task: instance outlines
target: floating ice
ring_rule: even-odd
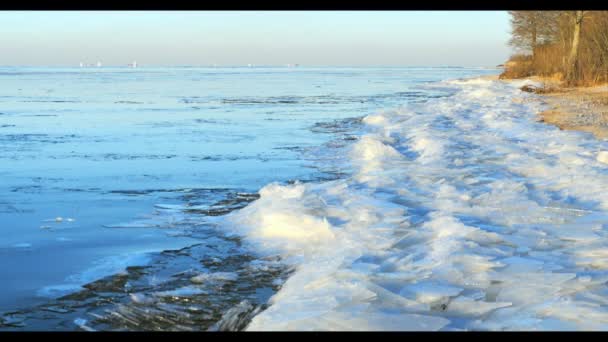
[[[97,261],[88,268],[81,272],[67,277],[64,283],[56,285],[45,286],[37,291],[37,295],[43,297],[57,298],[82,289],[82,285],[98,280],[106,276],[117,274],[125,273],[128,266],[142,266],[147,264],[151,258],[150,253],[155,251],[142,251],[137,253],[132,253],[107,257]],[[62,241],[69,241],[72,239],[65,239]]]
[[[447,285],[443,285],[431,282],[425,282],[421,282],[406,286],[401,290],[399,294],[405,297],[412,297],[416,300],[423,303],[429,304],[448,297],[456,296],[462,292],[463,288],[456,287]]]
[[[56,217],[52,219],[47,219],[43,221],[46,222],[52,222],[61,223],[65,221],[68,222],[73,222],[76,220],[73,218],[66,218],[59,216]]]
[[[80,284],[69,283],[71,284],[65,284],[49,286],[44,287],[38,290],[36,294],[41,297],[56,298],[78,291],[83,289]]]
[[[177,289],[169,291],[156,292],[155,295],[165,297],[185,297],[206,293],[206,291],[200,288],[199,288],[192,286],[187,286],[185,287],[177,288]]]
[[[30,243],[16,243],[18,244],[13,244],[12,247],[17,248],[28,248],[32,247],[32,244]]]
[[[86,331],[96,331],[96,330],[86,325],[87,321],[87,320],[82,318],[78,318],[74,320],[74,324],[75,324],[80,328]]]
[[[604,226],[608,213],[608,169],[598,164],[607,158],[608,144],[578,132],[564,131],[535,121],[535,114],[545,108],[540,101],[532,101],[536,95],[518,90],[529,81],[505,82],[477,79],[449,81],[425,86],[451,90],[454,95],[367,116],[361,138],[351,145],[347,160],[337,166],[354,171],[352,177],[329,182],[286,185],[271,184],[260,190],[260,199],[224,218],[224,229],[247,236],[244,241],[268,256],[278,254],[296,270],[270,300],[270,307],[253,318],[247,330],[479,330],[608,329],[608,289],[608,238]]]
[[[155,207],[161,209],[173,210],[177,211],[192,210],[204,210],[209,209],[209,206],[207,205],[192,206],[180,204],[155,204]]]
[[[217,272],[213,273],[206,273],[200,274],[191,278],[192,283],[204,283],[208,281],[235,281],[238,279],[238,275],[233,272]]]
[[[156,302],[156,300],[152,297],[148,295],[141,293],[131,293],[130,296],[131,300],[135,303],[140,304],[150,304]]]
[[[159,226],[159,224],[157,223],[136,222],[135,222],[124,222],[126,223],[122,223],[103,225],[106,228],[154,228]]]

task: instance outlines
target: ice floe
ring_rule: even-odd
[[[254,317],[246,329],[253,330],[533,330],[608,329],[608,251],[605,227],[608,204],[608,170],[603,166],[604,154],[595,152],[608,147],[588,134],[565,131],[535,121],[535,114],[544,108],[542,102],[533,100],[536,95],[518,91],[527,81],[505,82],[476,79],[448,81],[427,85],[452,90],[455,94],[367,116],[361,137],[352,144],[345,167],[354,169],[353,177],[328,182],[285,185],[271,184],[260,190],[260,199],[243,209],[228,215],[218,227],[248,237],[244,240],[265,255],[279,255],[296,269],[270,301],[270,307]]]

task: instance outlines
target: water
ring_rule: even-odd
[[[0,329],[170,329],[243,328],[294,271],[281,254],[269,257],[264,249],[249,246],[247,234],[230,235],[223,226],[224,215],[257,199],[258,190],[269,183],[322,182],[347,178],[353,169],[341,160],[361,133],[361,117],[380,110],[452,96],[456,89],[428,86],[440,80],[496,73],[496,70],[455,68],[122,68],[79,69],[69,68],[5,68],[0,69],[0,238]],[[190,280],[197,275],[233,272],[239,281],[227,280],[201,285]],[[236,307],[248,312],[239,325],[222,315]],[[160,322],[144,311],[155,309],[173,319]],[[203,301],[199,293],[207,293],[208,301]],[[183,288],[182,292],[164,295]]]
[[[605,190],[608,180],[608,166],[602,157],[608,145],[587,133],[567,131],[536,122],[536,113],[546,108],[541,99],[518,89],[529,80],[507,83],[481,79],[436,82],[419,87],[452,92],[447,96],[365,116],[359,138],[345,149],[344,158],[333,161],[352,170],[349,176],[330,181],[288,185],[272,184],[260,189],[261,199],[220,219],[226,227],[246,237],[247,245],[280,256],[295,270],[269,302],[269,308],[254,316],[246,329],[252,330],[608,330],[608,196]]]

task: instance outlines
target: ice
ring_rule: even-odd
[[[87,321],[87,320],[82,318],[78,318],[74,320],[74,324],[75,324],[80,328],[86,331],[92,332],[95,331],[94,329],[86,325]]]
[[[238,278],[238,274],[233,272],[217,272],[213,273],[206,273],[200,274],[191,278],[192,283],[204,283],[208,281],[236,281]]]
[[[268,329],[254,325],[249,330],[255,331],[256,330],[268,331],[277,330],[293,330],[316,331],[323,330],[332,331],[435,331],[439,330],[448,324],[449,320],[440,317],[412,314],[396,314],[360,312],[334,312],[326,313],[312,319],[303,318],[294,323],[286,322],[281,325]]]
[[[465,296],[461,296],[449,302],[449,303],[446,307],[446,314],[451,316],[464,317],[481,317],[497,309],[510,306],[513,304],[509,302],[488,302],[480,300],[475,300]]]
[[[192,210],[204,210],[209,209],[209,205],[194,205],[194,206],[179,204],[155,204],[155,207],[160,209],[164,209],[177,211]]]
[[[425,86],[453,90],[453,95],[366,116],[360,138],[351,144],[347,158],[337,164],[352,171],[352,176],[335,181],[288,185],[270,184],[260,191],[261,198],[240,211],[229,214],[217,227],[246,236],[245,242],[262,253],[281,254],[284,261],[296,269],[270,301],[270,307],[253,318],[248,330],[520,330],[607,329],[604,288],[608,265],[608,242],[604,226],[608,207],[608,170],[602,166],[597,150],[608,150],[608,143],[577,132],[564,131],[536,122],[535,115],[545,107],[535,96],[518,89],[529,81],[506,82],[476,79],[439,82]]]
[[[597,155],[597,161],[602,162],[600,163],[608,164],[608,151],[600,151]]]
[[[36,229],[46,216],[51,227],[65,226],[69,215],[77,215],[84,228],[61,234],[75,241],[94,242],[100,254],[115,257],[57,285],[40,291],[56,295],[76,290],[82,283],[124,270],[127,264],[142,264],[115,252],[135,234],[142,234],[141,229],[96,229],[101,226],[120,228],[156,228],[167,222],[151,219],[133,220],[133,211],[186,218],[185,210],[207,209],[194,194],[201,186],[241,188],[248,192],[260,188],[260,198],[244,208],[224,216],[199,218],[229,236],[238,236],[244,248],[251,248],[262,257],[271,257],[293,270],[265,309],[252,318],[248,330],[480,330],[607,329],[608,242],[605,227],[608,216],[608,170],[605,163],[608,142],[594,139],[590,134],[562,130],[536,121],[536,113],[548,108],[536,96],[518,89],[531,81],[506,82],[478,79],[414,83],[421,101],[405,103],[403,95],[394,95],[396,87],[410,87],[403,76],[390,69],[379,78],[391,84],[370,90],[368,71],[352,71],[332,79],[341,84],[338,88],[321,82],[329,74],[306,70],[290,83],[270,70],[234,81],[212,73],[213,79],[221,96],[196,93],[200,87],[185,87],[181,76],[202,75],[197,70],[158,72],[160,97],[133,93],[131,99],[149,106],[115,112],[101,105],[110,94],[98,94],[99,87],[85,87],[79,99],[91,104],[46,103],[47,109],[12,101],[3,119],[18,122],[6,139],[9,160],[4,192],[12,195],[0,202],[9,219],[8,251],[29,257],[31,249],[10,248],[26,240],[38,248],[54,242],[47,231]],[[305,128],[324,120],[364,115],[360,128],[353,128],[337,149],[326,144],[302,158],[291,150],[274,148],[322,145],[328,140]],[[227,274],[204,273],[191,278],[192,285],[176,289],[168,295],[196,295],[198,282],[238,282],[240,271]],[[303,183],[286,181],[303,178],[303,162],[312,169],[337,171],[337,180],[321,181],[313,176]],[[65,270],[84,269],[79,257],[68,258],[55,244],[56,257],[36,261],[42,270],[62,258],[71,263]],[[309,85],[309,76],[333,94],[293,95]],[[318,131],[343,133],[345,121],[315,126]],[[258,97],[234,86],[244,83],[261,88]],[[60,202],[54,203],[57,194],[38,184],[52,184],[51,189],[64,189]],[[7,92],[26,81],[20,79],[5,82]],[[34,178],[41,162],[50,178]],[[251,268],[270,269],[271,263],[251,262]],[[149,239],[140,238],[134,250],[146,249]],[[109,124],[108,115],[121,117],[121,125]],[[230,124],[231,134],[218,129],[218,122]],[[28,112],[56,117],[28,119]],[[75,121],[78,135],[64,132]],[[31,220],[12,219],[17,210]],[[9,267],[7,277],[24,273]],[[224,107],[215,117],[201,117],[216,110]],[[88,246],[73,255],[91,254]],[[116,81],[118,91],[132,88]],[[56,120],[67,126],[52,126],[47,120]],[[75,167],[89,172],[69,175]],[[21,236],[34,226],[35,235]],[[84,120],[79,115],[84,111],[93,113]],[[269,87],[265,79],[280,80]],[[83,154],[69,154],[83,146]],[[38,199],[34,206],[28,207],[24,203]],[[276,92],[278,83],[288,85]]]
[[[0,263],[0,271],[11,282],[0,282],[0,311],[16,310],[41,288],[54,285],[100,259],[148,249],[178,250],[198,242],[209,219],[206,215],[222,215],[257,198],[257,191],[271,182],[310,181],[342,177],[352,170],[333,164],[333,160],[348,160],[361,128],[373,135],[359,146],[368,152],[354,168],[363,172],[370,160],[382,167],[367,168],[369,173],[356,173],[360,179],[379,185],[394,180],[382,174],[391,169],[395,177],[401,172],[398,164],[416,156],[413,152],[395,162],[403,150],[399,118],[389,109],[410,101],[424,102],[432,96],[450,95],[454,87],[423,88],[432,81],[498,71],[466,68],[353,68],[349,67],[253,68],[157,67],[130,69],[109,67],[95,70],[51,67],[1,67],[0,145],[5,153],[1,154],[0,214],[2,250],[9,263]],[[294,260],[302,256],[301,249],[321,249],[333,245],[344,220],[360,212],[359,224],[366,225],[381,219],[374,231],[385,236],[402,218],[377,216],[371,196],[367,196],[368,206],[344,210],[341,197],[336,203],[298,203],[310,197],[309,185],[266,189],[287,201],[257,216],[265,221],[252,232],[252,241],[263,242],[262,255],[288,247]],[[386,108],[374,122],[370,116],[367,126],[361,119],[379,108]],[[30,242],[36,249],[12,248],[13,243]],[[374,148],[380,148],[387,155],[378,158]],[[57,234],[71,240],[70,244],[56,238]],[[324,216],[314,211],[323,207]]]
[[[181,287],[174,290],[158,292],[155,293],[155,295],[163,297],[187,297],[200,294],[206,293],[206,291],[200,288],[199,288],[192,286],[184,286],[186,287]]]
[[[78,291],[83,289],[81,284],[65,284],[49,286],[44,287],[38,290],[36,294],[41,297],[56,298]]]
[[[132,266],[142,266],[147,264],[151,258],[150,251],[142,251],[138,253],[131,253],[123,255],[118,255],[97,260],[93,265],[89,265],[89,267],[81,272],[66,277],[65,282],[61,284],[45,286],[37,291],[37,296],[54,298],[69,294],[81,290],[83,285],[107,276],[125,272],[127,267]]]
[[[520,274],[523,272],[535,272],[541,270],[544,262],[530,258],[525,258],[517,256],[513,256],[505,258],[499,260],[500,263],[507,266],[501,270],[501,274],[509,274],[511,273]]]
[[[131,300],[135,303],[140,304],[150,304],[155,302],[155,299],[148,295],[141,293],[131,293],[130,296]]]
[[[108,224],[103,226],[106,228],[152,228],[157,227],[160,225],[158,223],[154,222],[155,223],[137,222],[124,222],[126,223]]]
[[[403,296],[410,297],[420,302],[429,304],[447,297],[456,296],[462,292],[462,288],[430,282],[420,282],[412,285],[405,286],[400,292],[399,294]]]

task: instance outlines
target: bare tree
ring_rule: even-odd
[[[547,44],[556,40],[558,29],[556,17],[560,14],[555,11],[510,11],[512,31],[512,37],[510,41],[510,45],[529,52],[534,56],[536,49],[539,44]]]
[[[524,50],[525,54],[515,55],[511,58],[512,63],[509,70],[505,70],[504,77],[524,77],[532,75],[555,77],[564,80],[570,84],[595,84],[608,81],[608,11],[511,11],[512,36],[510,44],[520,50]]]
[[[574,13],[573,18],[573,31],[572,42],[568,60],[568,66],[567,75],[566,79],[571,82],[577,77],[578,73],[578,64],[579,46],[581,33],[581,29],[583,21],[584,15],[584,11],[579,10]]]

